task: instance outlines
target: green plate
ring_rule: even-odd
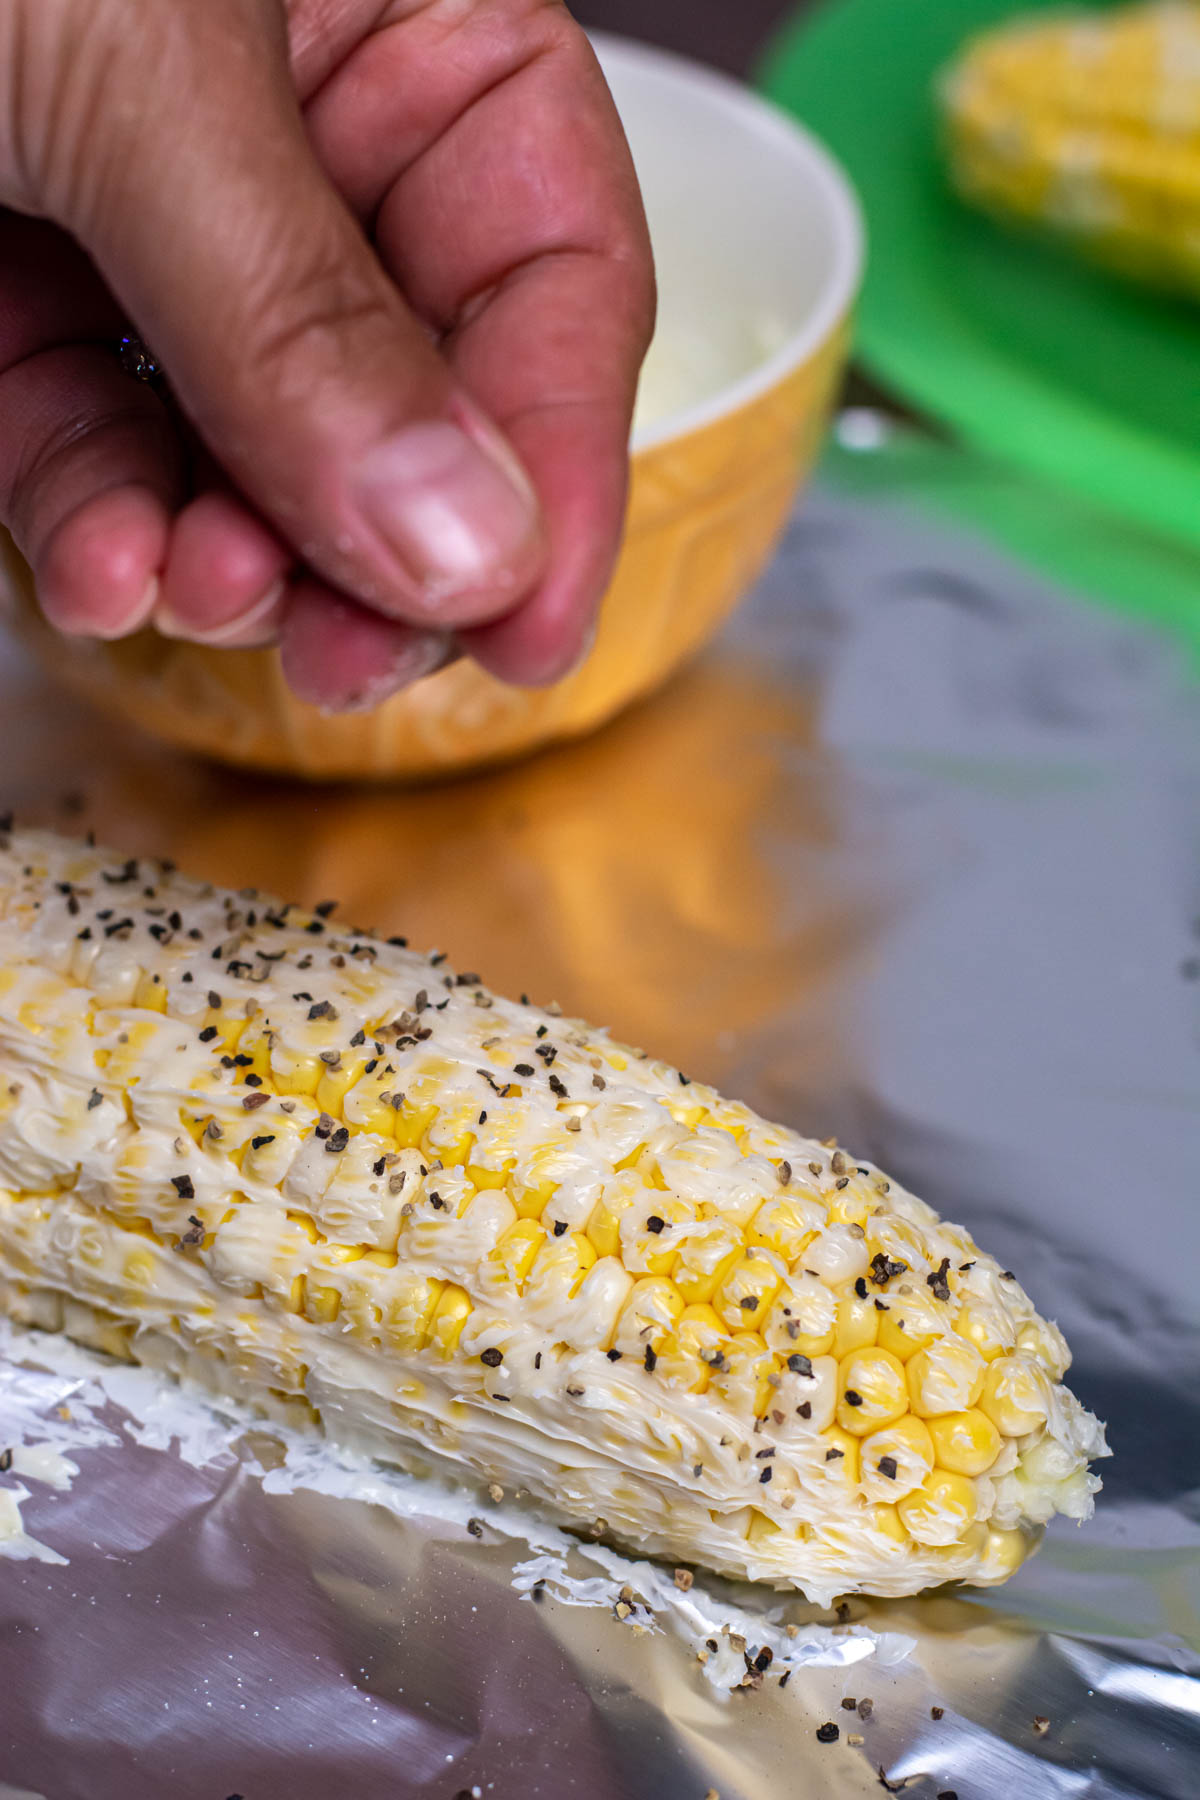
[[[937,72],[970,34],[1008,16],[1039,9],[1034,0],[834,0],[817,13],[807,12],[782,34],[767,60],[761,85],[830,144],[859,187],[869,226],[870,262],[859,318],[859,353],[864,364],[896,391],[988,451],[1063,485],[1112,512],[1190,550],[1200,550],[1200,307],[1144,293],[1078,263],[1055,247],[977,217],[950,196],[940,164],[932,89]]]

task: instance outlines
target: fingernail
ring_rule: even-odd
[[[166,607],[158,607],[152,621],[160,634],[171,639],[184,639],[204,646],[221,647],[236,644],[245,647],[262,631],[264,640],[268,634],[264,629],[268,620],[278,607],[286,589],[286,579],[281,577],[269,586],[259,598],[243,611],[225,622],[208,628],[201,628],[180,619]]]
[[[148,622],[158,598],[159,581],[157,576],[152,576],[139,597],[132,605],[107,618],[98,618],[94,612],[95,602],[81,604],[79,591],[71,591],[65,601],[57,592],[53,579],[44,572],[39,575],[39,590],[42,609],[49,623],[64,636],[96,639],[104,641],[120,639],[140,629]]]
[[[371,712],[399,692],[439,669],[452,657],[451,639],[441,634],[421,633],[415,635],[405,647],[376,671],[372,671],[354,691],[334,698],[325,697],[318,704],[324,714],[355,714]]]
[[[153,575],[136,603],[118,618],[102,622],[84,621],[58,626],[72,635],[89,636],[106,641],[120,639],[142,628],[149,622],[158,598],[160,584],[158,576]]]
[[[583,629],[579,644],[573,657],[563,670],[559,679],[563,679],[578,672],[591,656],[597,639],[600,621],[597,615],[590,619]]]
[[[488,427],[469,433],[450,421],[430,421],[408,426],[370,451],[355,471],[355,492],[367,518],[414,575],[429,606],[457,593],[512,584],[538,533],[538,506],[532,487],[513,455]]]

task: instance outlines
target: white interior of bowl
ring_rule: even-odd
[[[736,82],[683,58],[623,39],[596,33],[593,42],[624,122],[645,198],[658,271],[660,320],[642,378],[633,437],[635,450],[681,434],[743,404],[810,356],[851,307],[861,277],[863,236],[858,205],[845,175],[818,142],[783,113]]]

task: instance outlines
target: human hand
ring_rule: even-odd
[[[294,691],[325,707],[372,705],[463,648],[500,678],[529,685],[557,679],[583,651],[619,540],[635,379],[653,322],[653,275],[637,185],[611,101],[584,35],[554,0],[5,0],[0,18],[0,278],[0,513],[34,567],[46,615],[63,632],[117,638],[151,623],[167,634],[230,647],[277,642]],[[167,397],[123,372],[113,347],[132,320],[171,376]]]

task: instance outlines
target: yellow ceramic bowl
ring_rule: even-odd
[[[815,140],[745,88],[685,60],[621,40],[600,37],[596,44],[628,132],[644,191],[659,271],[660,322],[643,377],[633,440],[633,478],[625,542],[590,657],[574,674],[548,690],[512,690],[463,660],[364,716],[326,717],[289,696],[274,651],[216,651],[143,634],[118,643],[63,641],[41,623],[26,568],[8,545],[14,622],[20,635],[76,690],[172,742],[233,762],[314,777],[429,777],[513,756],[592,728],[658,685],[714,632],[756,576],[777,540],[798,485],[814,460],[845,355],[849,316],[861,274],[862,242],[857,206],[844,176]]]

